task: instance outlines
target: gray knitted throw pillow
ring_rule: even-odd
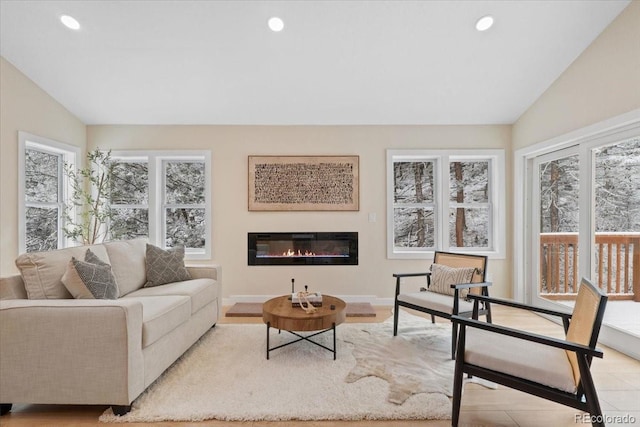
[[[96,299],[117,299],[119,293],[116,281],[111,269],[110,265],[102,261],[94,254],[88,250],[85,259],[92,262],[79,261],[74,256],[71,261],[81,280],[87,288]]]
[[[146,248],[146,277],[147,281],[144,286],[149,287],[157,286],[169,283],[177,282],[192,279],[184,264],[184,257],[185,251],[184,246],[178,246],[165,250],[147,243]]]

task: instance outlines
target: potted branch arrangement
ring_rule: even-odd
[[[110,206],[111,179],[113,167],[111,160],[111,150],[103,151],[97,149],[87,153],[85,167],[77,170],[69,164],[64,164],[64,173],[69,182],[71,190],[70,198],[65,205],[64,214],[65,225],[64,232],[67,237],[85,245],[89,245],[106,241],[108,234],[108,224],[113,216]]]

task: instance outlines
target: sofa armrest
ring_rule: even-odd
[[[8,277],[0,278],[0,300],[13,299],[26,299],[27,295],[21,275],[13,275]]]
[[[220,281],[221,277],[220,265],[192,265],[190,266],[186,266],[187,270],[193,279],[209,278],[215,280]]]
[[[114,300],[0,300],[0,347],[2,354],[0,361],[0,402],[7,403],[93,404],[128,405],[144,390],[144,364],[142,350],[142,304],[134,300]]]

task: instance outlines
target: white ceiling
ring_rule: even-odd
[[[87,124],[509,124],[515,121],[630,2],[626,0],[458,1],[120,1],[22,1],[0,0],[0,54]],[[476,19],[490,13],[497,20],[493,28],[483,34],[474,29]],[[67,30],[58,20],[61,14],[73,15],[83,27],[78,31]],[[284,32],[270,32],[266,20],[275,15],[285,21]]]

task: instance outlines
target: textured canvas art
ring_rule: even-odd
[[[249,156],[249,211],[357,211],[359,207],[359,160],[358,156]]]

